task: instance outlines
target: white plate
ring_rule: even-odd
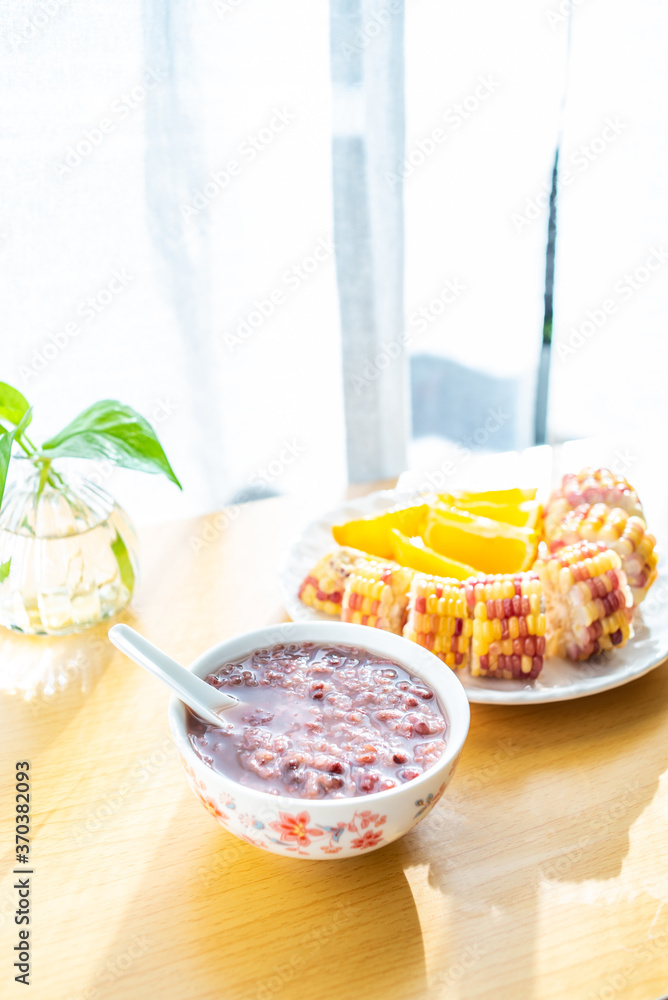
[[[560,701],[582,697],[617,687],[645,674],[662,663],[668,656],[668,572],[660,571],[658,579],[634,619],[635,637],[622,649],[600,655],[580,665],[557,657],[547,658],[539,678],[528,683],[471,677],[468,668],[457,672],[471,702],[514,705]],[[280,571],[280,581],[284,603],[289,616],[295,621],[328,620],[332,618],[306,606],[299,600],[298,593],[301,582],[321,557],[336,547],[331,532],[332,524],[381,512],[395,505],[410,502],[416,494],[382,490],[341,506],[309,524],[286,552]]]

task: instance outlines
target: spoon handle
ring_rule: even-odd
[[[190,672],[129,626],[124,624],[116,624],[109,631],[109,640],[123,653],[164,682],[198,715],[214,725],[220,725],[221,720],[218,713],[223,710],[239,704],[239,700],[221,692]]]

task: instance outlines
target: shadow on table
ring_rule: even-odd
[[[265,915],[255,949],[256,980],[250,990],[240,982],[235,997],[290,1000],[327,1000],[338,995],[364,996],[366,1000],[382,1000],[387,997],[422,998],[426,987],[424,952],[421,928],[411,888],[402,869],[396,845],[389,845],[385,850],[359,858],[327,862],[298,862],[266,854],[252,858],[254,877],[270,882],[272,905]],[[240,873],[237,882],[231,872],[222,883],[228,893],[232,886],[242,907],[245,895],[251,905],[257,896],[257,888],[247,885],[247,874]],[[304,915],[312,911],[307,930],[294,931],[295,926],[304,927]],[[280,941],[279,947],[262,947],[268,938]]]
[[[513,969],[506,969],[503,981],[512,986],[514,1000],[540,1000],[532,986],[535,943],[532,929],[538,925],[538,897],[556,883],[603,882],[618,877],[629,851],[629,830],[652,801],[667,763],[661,745],[668,691],[668,664],[627,686],[575,701],[529,707],[472,706],[471,737],[480,766],[467,770],[464,750],[462,774],[456,776],[451,789],[427,821],[402,841],[406,866],[429,863],[429,882],[443,892],[454,915],[444,946],[453,959],[436,977],[424,999],[437,1000],[448,995],[448,987],[465,974],[470,994],[477,995],[506,961],[512,960],[520,976],[513,982]],[[499,739],[500,721],[509,738]],[[601,728],[592,731],[592,718],[596,718]],[[562,745],[563,757],[553,752]]]
[[[337,996],[358,996],[370,1000],[422,1000],[426,992],[425,961],[421,928],[411,888],[405,874],[398,842],[360,858],[316,862],[279,857],[244,844],[202,817],[204,827],[194,823],[188,793],[182,813],[170,827],[169,837],[181,836],[180,826],[189,827],[189,836],[183,834],[184,860],[176,871],[172,866],[157,885],[154,877],[127,902],[126,914],[140,910],[147,891],[152,898],[140,931],[156,944],[174,971],[172,990],[164,1000],[313,1000],[330,1000]],[[109,946],[101,965],[125,949],[129,930],[124,921],[123,930]],[[123,997],[123,982],[103,995],[110,1000]],[[199,863],[188,846],[193,840],[194,824]],[[156,845],[153,867],[160,866],[160,845]],[[152,985],[147,981],[133,983],[134,988]]]

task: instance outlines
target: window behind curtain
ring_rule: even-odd
[[[327,6],[299,0],[283,6],[263,0],[185,5],[120,0],[116,3],[65,4],[44,20],[33,3],[13,4],[4,22],[2,168],[3,379],[17,384],[36,406],[35,436],[47,435],[96,398],[116,396],[151,418],[186,489],[183,495],[158,479],[116,472],[104,480],[138,520],[162,519],[211,509],[229,500],[288,490],[321,490],[322,503],[344,480],[341,368],[332,232],[329,24]]]

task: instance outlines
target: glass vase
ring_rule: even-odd
[[[138,566],[138,549],[135,531],[123,509],[102,489],[86,479],[66,474],[52,466],[47,481],[29,461],[14,461],[9,472],[19,471],[18,480],[7,489],[0,515],[0,624],[16,632],[41,635],[63,635],[81,631],[115,614],[129,602],[133,592]]]

